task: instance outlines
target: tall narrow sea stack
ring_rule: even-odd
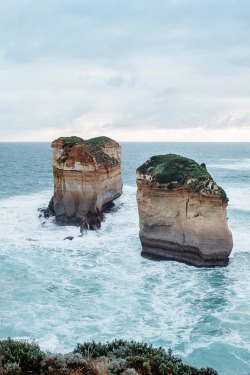
[[[80,224],[86,221],[86,226],[94,227],[95,225],[99,226],[101,212],[104,207],[122,194],[121,165],[121,148],[119,144],[113,140],[107,137],[98,137],[86,141],[78,137],[62,137],[52,142],[53,156],[54,192],[53,203],[52,205],[55,213],[56,219],[59,224]]]
[[[150,257],[169,260],[175,260],[199,267],[227,266],[233,245],[232,236],[227,224],[227,196],[223,189],[218,186],[207,171],[204,163],[200,165],[190,159],[172,154],[154,156],[137,169],[137,195],[140,223],[140,238],[142,246],[142,254]]]

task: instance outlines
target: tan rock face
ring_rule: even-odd
[[[120,160],[121,148],[118,143],[106,137],[99,137],[88,141],[84,141],[80,138],[76,137],[70,137],[66,138],[59,138],[52,143],[53,155],[54,195],[53,201],[56,219],[59,224],[77,224],[87,217],[95,217],[99,220],[98,216],[106,205],[118,197],[122,194],[122,186]]]
[[[142,254],[149,256],[170,260],[174,260],[200,267],[226,266],[228,263],[228,259],[233,247],[232,236],[227,224],[227,211],[226,213],[227,201],[221,195],[217,185],[213,182],[213,191],[211,188],[212,182],[203,182],[207,186],[207,190],[202,188],[197,192],[188,187],[190,183],[190,179],[182,186],[169,189],[166,184],[161,184],[154,182],[154,174],[142,174],[137,170],[137,199],[139,212],[140,226],[140,238],[142,245]]]

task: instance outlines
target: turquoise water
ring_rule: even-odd
[[[47,204],[52,194],[53,186],[50,145],[46,143],[0,143],[0,212],[1,216],[0,235],[0,339],[8,337],[34,339],[45,349],[64,352],[72,350],[77,343],[92,339],[104,341],[120,338],[142,340],[173,349],[174,353],[195,366],[211,366],[218,370],[220,375],[250,374],[250,285],[249,281],[250,251],[248,236],[250,229],[250,144],[241,144],[123,143],[123,171],[124,195],[115,202],[119,209],[107,217],[100,230],[79,238],[79,227],[57,227],[52,218],[46,221],[39,219],[37,209]],[[171,152],[180,154],[207,164],[208,169],[215,179],[227,192],[229,197],[228,220],[234,239],[234,247],[229,266],[222,269],[199,269],[174,262],[153,262],[141,257],[138,235],[138,216],[136,203],[135,168],[152,155]],[[62,240],[69,235],[75,236],[72,242]]]

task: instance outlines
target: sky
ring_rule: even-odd
[[[250,0],[41,0],[0,0],[0,141],[51,141],[58,137],[75,135],[87,139],[97,136],[106,135],[118,141],[240,141],[250,141]]]

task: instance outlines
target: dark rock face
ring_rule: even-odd
[[[87,217],[81,218],[75,218],[75,220],[72,220],[72,225],[80,226],[80,231],[81,235],[86,234],[88,230],[96,230],[101,228],[101,222],[105,220],[106,217],[105,214],[115,212],[121,208],[117,206],[112,202],[108,202],[103,208],[101,212],[98,211],[95,213],[89,211],[86,216]],[[48,218],[55,215],[54,204],[53,197],[52,197],[47,208],[39,208],[38,210],[40,213],[38,218]],[[57,224],[64,226],[65,225],[70,225],[69,220],[67,224],[63,221],[57,220]],[[74,239],[72,238],[66,237],[65,239]],[[41,223],[45,225],[45,222]]]
[[[53,198],[55,197],[52,197],[47,208],[40,208],[38,209],[40,212],[39,218],[44,217],[44,218],[48,218],[52,216],[55,216],[54,203]]]
[[[155,259],[174,260],[198,267],[205,267],[226,266],[229,261],[229,256],[233,248],[232,235],[227,224],[227,214],[226,209],[228,200],[225,192],[215,182],[207,171],[205,165],[199,165],[192,160],[175,155],[162,155],[154,157],[137,169],[137,198],[140,222],[140,238],[142,246],[142,255]]]
[[[197,267],[224,267],[228,265],[229,261],[228,254],[224,254],[213,256],[204,256],[198,247],[188,246],[184,246],[181,244],[165,241],[160,241],[150,240],[142,236],[140,236],[142,246],[142,250],[141,255],[146,258],[154,260],[163,260],[176,261]]]

